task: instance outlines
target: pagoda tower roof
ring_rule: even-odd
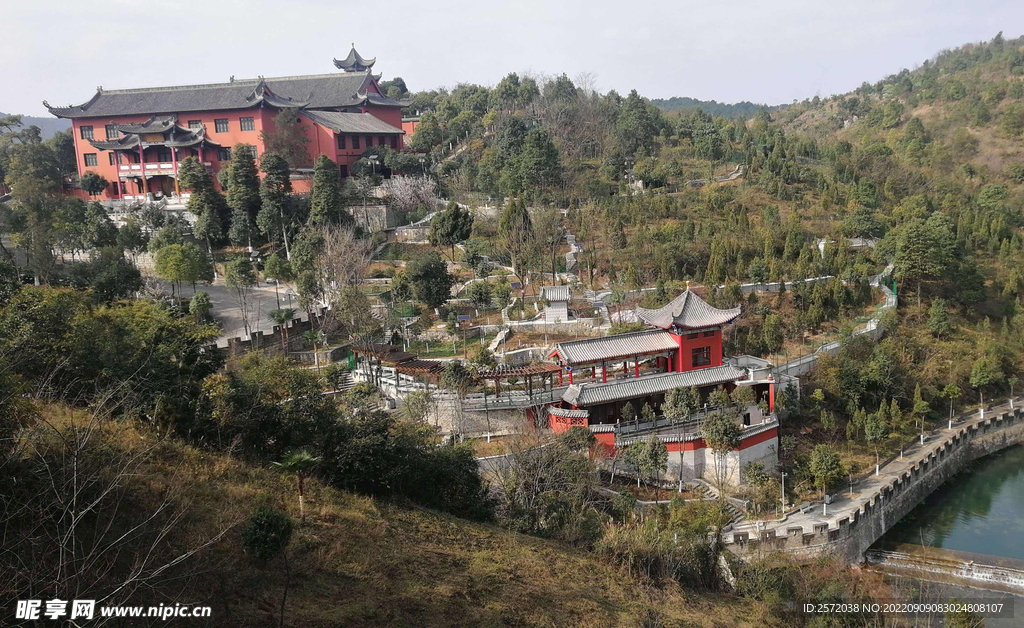
[[[367,60],[359,55],[355,48],[353,43],[351,49],[346,58],[342,59],[333,59],[334,65],[338,68],[348,72],[362,72],[372,68],[376,60],[375,58]]]
[[[741,314],[741,308],[719,309],[708,304],[691,290],[687,290],[661,308],[653,309],[637,307],[636,314],[643,321],[653,326],[668,330],[675,328],[682,330],[693,330],[718,326],[731,322]]]

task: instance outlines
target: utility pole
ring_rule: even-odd
[[[785,484],[785,479],[788,474],[784,472],[781,473],[782,496],[782,500],[783,515],[785,512],[786,507]]]

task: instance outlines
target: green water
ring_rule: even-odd
[[[909,543],[1024,560],[1024,446],[1017,446],[976,461],[967,469],[936,490],[883,537],[882,543]]]

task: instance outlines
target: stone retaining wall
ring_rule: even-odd
[[[812,558],[827,554],[839,555],[849,562],[859,562],[867,549],[893,525],[912,510],[927,496],[974,460],[1016,444],[1024,443],[1024,416],[1018,408],[961,427],[922,460],[867,498],[853,516],[838,519],[834,528],[827,523],[813,524],[810,531],[798,525],[762,531],[759,538],[752,538],[748,532],[736,532],[725,540],[729,549],[740,556],[769,551],[783,551],[801,558]],[[785,529],[785,535],[779,535],[778,531]]]

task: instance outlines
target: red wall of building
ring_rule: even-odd
[[[211,140],[227,148],[243,143],[256,146],[258,159],[266,151],[260,136],[262,131],[273,129],[273,118],[278,111],[271,108],[255,108],[245,110],[178,113],[178,124],[186,128],[191,120],[199,120],[205,127],[207,135]],[[115,123],[141,123],[153,117],[149,115],[129,115],[100,118],[80,118],[72,120],[72,129],[75,145],[77,168],[80,175],[88,171],[95,172],[113,184],[118,181],[119,167],[109,163],[109,151],[98,150],[81,137],[81,126],[92,126],[94,140],[106,140],[105,125]],[[338,150],[334,132],[300,116],[300,124],[311,141],[308,145],[308,167],[312,165],[318,155],[325,154],[337,163],[350,168],[367,147],[367,138],[372,137],[374,146],[379,143],[378,136],[360,136],[360,149],[353,149],[350,139],[345,150]],[[401,129],[401,112],[399,108],[365,107],[367,112]],[[218,147],[207,146],[203,152],[203,162],[209,162],[214,178],[223,165],[218,158]],[[93,198],[100,199],[120,198],[112,184],[106,191]],[[253,117],[254,131],[242,131],[240,119],[244,117]],[[126,180],[127,194],[133,195],[142,193],[133,179]],[[309,184],[302,180],[293,181],[295,192],[308,192]],[[228,132],[216,132],[216,119],[228,119]],[[157,151],[151,148],[145,151],[146,163],[157,163]],[[97,166],[85,167],[85,156],[89,152],[97,155]],[[192,149],[179,149],[178,161],[197,153]],[[398,151],[404,148],[403,137],[398,136],[396,144]],[[76,196],[88,198],[87,194],[75,192]],[[391,146],[389,135],[386,146]],[[137,150],[131,153],[137,156]]]
[[[691,334],[677,335],[673,334],[676,338],[680,348],[674,371],[683,372],[700,368],[719,366],[723,364],[722,334],[721,329],[708,332],[697,332],[697,338],[689,338]],[[699,366],[693,366],[692,350],[710,346],[710,364]],[[712,334],[705,337],[705,333]]]
[[[418,128],[420,121],[418,120],[410,120],[406,121],[402,121],[401,126],[402,130],[406,132],[406,137],[411,137],[415,132],[417,126]]]
[[[249,109],[232,111],[190,113],[178,114],[178,124],[186,128],[190,120],[199,120],[205,125],[207,137],[227,148],[242,143],[255,145],[260,156],[264,151],[259,132],[268,126],[268,120],[274,113],[265,109]],[[112,183],[118,181],[119,165],[110,165],[109,156],[112,151],[98,150],[81,137],[81,126],[92,126],[94,140],[106,140],[106,125],[116,123],[141,123],[151,119],[150,115],[123,116],[96,118],[80,118],[72,120],[72,130],[74,138],[77,164],[79,175],[89,171],[95,172]],[[203,151],[203,161],[210,163],[214,175],[223,166],[218,157],[218,147],[207,146]],[[157,163],[157,149],[149,148],[144,151],[145,163]],[[240,119],[244,117],[254,118],[254,131],[242,131]],[[215,119],[228,119],[229,131],[222,133],[217,133]],[[198,149],[178,149],[178,161],[189,156],[197,156]],[[105,192],[93,198],[102,199],[119,198],[111,185]],[[85,156],[94,152],[97,156],[97,166],[85,167]],[[128,194],[141,193],[133,180],[126,180]],[[138,150],[131,150],[131,158],[137,160]],[[122,150],[122,160],[128,158]]]

